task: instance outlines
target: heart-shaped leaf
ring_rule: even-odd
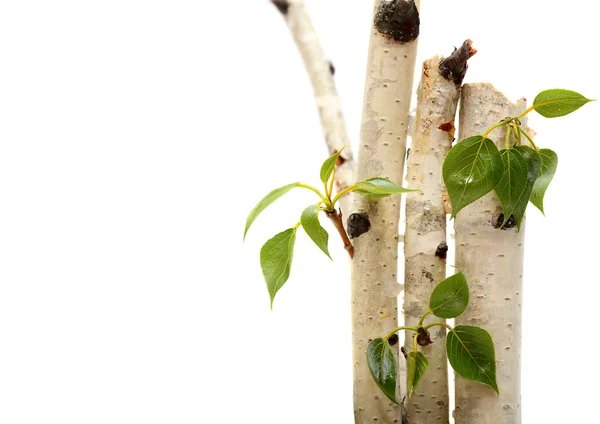
[[[408,365],[407,367],[408,373],[408,397],[412,396],[413,393],[425,371],[429,365],[429,362],[423,354],[422,352],[414,352],[410,352],[407,357],[407,361]]]
[[[328,234],[324,228],[320,224],[318,217],[319,210],[317,205],[310,205],[302,212],[301,219],[301,224],[307,234],[322,251],[331,259],[331,257],[328,251]]]
[[[370,342],[367,351],[368,366],[374,379],[379,387],[387,397],[395,403],[398,403],[395,398],[396,384],[396,361],[388,341],[381,338],[377,338]]]
[[[331,175],[332,174],[338,159],[344,148],[343,146],[340,151],[335,153],[325,160],[322,166],[320,171],[320,175],[321,181],[325,184],[328,182]]]
[[[465,139],[452,148],[445,159],[443,166],[443,177],[452,205],[452,218],[463,208],[491,191],[502,180],[503,170],[502,158],[496,146],[492,140],[479,135]]]
[[[542,162],[541,170],[534,184],[532,192],[530,197],[530,201],[544,214],[543,201],[545,193],[556,172],[558,161],[557,154],[553,151],[549,149],[540,149],[538,152]]]
[[[587,103],[593,101],[574,91],[562,89],[551,89],[540,92],[534,100],[533,106],[538,113],[545,117],[549,118],[560,117],[569,114],[578,109]]]
[[[431,294],[429,307],[433,314],[441,318],[454,318],[462,314],[468,305],[469,299],[469,291],[467,282],[464,273],[460,272],[445,279],[436,286]]]
[[[276,235],[265,243],[261,249],[260,254],[260,261],[263,274],[269,292],[272,308],[274,297],[288,279],[290,274],[293,252],[296,236],[296,228],[291,228]]]
[[[392,182],[389,179],[378,177],[363,181],[357,182],[356,187],[353,191],[363,196],[373,198],[382,198],[394,194],[411,192],[420,191],[418,190],[413,190],[404,188]]]
[[[271,204],[276,200],[281,197],[292,189],[296,187],[301,183],[297,182],[276,189],[272,191],[263,198],[252,210],[248,215],[244,232],[244,240],[250,227],[259,214],[267,208]]]
[[[446,341],[447,356],[451,365],[456,372],[463,377],[491,387],[495,392],[499,394],[496,377],[495,351],[492,339],[488,332],[481,328],[472,326],[462,326],[461,324],[448,333]]]
[[[519,229],[532,191],[534,183],[539,174],[542,163],[540,156],[535,150],[528,146],[519,146],[506,150],[500,151],[504,167],[504,174],[502,179],[495,189],[497,195],[502,205],[504,217],[504,221],[501,226],[505,225],[512,215]]]

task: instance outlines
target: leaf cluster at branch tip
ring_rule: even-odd
[[[556,153],[549,149],[539,149],[527,132],[521,126],[520,118],[534,110],[544,117],[551,118],[567,115],[578,109],[591,100],[574,91],[558,89],[544,91],[537,95],[532,107],[519,116],[508,118],[494,125],[483,134],[469,137],[456,144],[449,152],[443,164],[443,177],[452,206],[452,217],[456,216],[465,207],[494,190],[503,208],[503,221],[499,227],[504,227],[513,218],[519,230],[529,201],[544,213],[543,200],[546,191],[556,171],[558,160]],[[491,130],[507,125],[506,132],[505,149],[499,150],[496,144],[486,136]],[[522,136],[529,140],[531,147],[522,143]]]

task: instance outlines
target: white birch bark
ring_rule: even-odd
[[[468,40],[447,59],[434,57],[424,62],[419,88],[415,125],[407,167],[407,180],[409,188],[421,190],[421,192],[407,197],[406,206],[406,228],[404,236],[405,264],[404,308],[405,326],[417,326],[423,313],[429,310],[429,298],[436,285],[446,277],[446,213],[444,205],[445,188],[442,175],[442,165],[453,141],[455,115],[460,94],[460,87],[467,67],[466,62],[476,51],[472,49],[470,40]],[[436,327],[431,334],[432,345],[420,347],[430,364],[406,406],[408,422],[412,424],[447,424],[449,419],[448,373],[445,346],[446,331],[444,327]],[[429,314],[423,324],[446,321]],[[412,337],[406,337],[405,348],[408,353],[413,351]]]
[[[496,394],[492,389],[456,375],[455,385],[456,393],[456,407],[454,414],[456,424],[521,424],[520,368],[522,287],[525,219],[519,233],[516,227],[498,230],[498,222],[502,209],[496,194],[492,192],[461,210],[455,218],[456,248],[456,265],[466,276],[470,290],[470,300],[466,311],[456,319],[456,325],[472,325],[481,327],[489,332],[494,342],[497,372],[497,379],[500,395]],[[461,140],[470,136],[481,134],[492,125],[509,116],[516,116],[525,109],[524,100],[517,105],[513,104],[501,93],[488,84],[466,84],[462,91],[459,127]],[[504,138],[508,127],[504,126],[491,132],[489,136],[500,148],[504,148]]]
[[[338,191],[346,188],[355,182],[355,162],[353,157],[352,148],[333,76],[331,63],[327,61],[303,0],[272,1],[282,13],[288,26],[293,39],[300,53],[311,82],[319,113],[326,144],[330,154],[337,152],[344,148],[336,167],[335,181]],[[340,199],[340,205],[344,216],[348,216],[351,206],[352,194],[347,194]]]
[[[356,195],[354,201],[353,213],[348,219],[348,231],[354,242],[355,254],[352,263],[351,289],[352,309],[355,420],[357,424],[374,423],[401,423],[401,408],[389,400],[377,386],[370,373],[367,362],[367,347],[370,339],[384,336],[398,326],[397,286],[398,228],[401,198],[397,195],[378,200],[369,199]],[[370,39],[358,160],[357,181],[375,177],[386,177],[398,184],[402,183],[409,114],[417,47],[418,13],[414,2],[375,0],[374,26]],[[406,28],[412,28],[412,34],[400,31]],[[393,347],[397,359],[398,353],[398,344]],[[404,25],[396,25],[403,20]]]

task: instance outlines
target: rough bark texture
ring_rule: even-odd
[[[405,261],[404,312],[405,325],[416,326],[421,315],[429,309],[429,298],[434,288],[446,275],[446,214],[443,203],[444,185],[442,175],[442,165],[453,141],[455,115],[460,93],[460,81],[456,82],[452,75],[440,73],[447,68],[439,66],[446,63],[438,56],[424,62],[418,94],[417,113],[408,164],[407,180],[409,188],[422,190],[421,192],[407,197],[406,210],[406,229],[404,237]],[[445,327],[435,327],[431,333],[432,345],[421,348],[424,355],[428,358],[430,365],[407,404],[407,415],[409,424],[449,423],[448,373],[445,346]],[[430,314],[423,323],[445,321]],[[413,349],[411,337],[406,337],[405,348],[410,353]],[[462,62],[465,69],[469,55],[465,55]],[[467,50],[471,51],[469,42]]]
[[[520,375],[522,280],[525,226],[523,221],[520,233],[516,227],[502,230],[495,228],[502,210],[496,194],[492,192],[460,211],[455,218],[456,248],[456,267],[464,272],[470,287],[470,301],[467,309],[456,321],[456,325],[470,325],[479,326],[487,330],[493,338],[495,348],[499,396],[490,388],[457,376],[455,381],[456,397],[456,407],[454,414],[456,424],[521,424]],[[501,93],[488,84],[466,84],[462,91],[459,127],[461,139],[482,133],[493,124],[509,116],[515,116],[525,109],[524,100],[517,105],[512,103]],[[503,127],[492,132],[489,136],[500,148],[504,148],[504,138],[507,127]]]
[[[376,201],[355,195],[353,213],[348,220],[349,233],[354,235],[355,255],[352,261],[352,310],[355,420],[356,424],[371,423],[401,423],[401,408],[388,400],[375,383],[368,368],[366,354],[369,340],[386,335],[397,326],[397,298],[399,285],[397,284],[398,226],[401,199],[396,195]],[[395,183],[402,183],[409,113],[417,45],[416,40],[406,42],[396,41],[403,36],[395,37],[377,30],[374,25],[370,40],[360,141],[357,180],[380,176],[387,177]],[[402,1],[383,2],[375,0],[375,15],[379,21],[402,19],[394,11],[393,6],[403,7]],[[398,350],[397,343],[393,348],[397,358]],[[396,31],[389,25],[386,30]],[[381,15],[383,7],[387,14]]]
[[[303,0],[271,1],[281,11],[289,28],[294,41],[300,53],[312,84],[315,97],[327,146],[330,154],[337,152],[345,146],[336,167],[335,180],[337,189],[341,190],[355,183],[355,163],[352,152],[352,148],[333,76],[333,68],[331,62],[326,60],[324,53],[305,7]],[[340,201],[341,208],[344,216],[348,216],[350,212],[352,195],[348,193]]]

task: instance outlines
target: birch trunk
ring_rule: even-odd
[[[496,194],[492,192],[460,211],[455,218],[456,248],[456,265],[466,276],[470,289],[470,300],[466,311],[456,320],[456,324],[480,326],[488,331],[493,339],[495,348],[499,396],[490,388],[457,376],[455,381],[456,397],[456,407],[454,414],[456,424],[521,424],[520,368],[522,287],[525,219],[518,233],[516,227],[501,230],[497,228],[502,210]],[[459,127],[461,140],[470,136],[481,134],[492,125],[509,116],[515,116],[525,109],[523,101],[518,105],[513,104],[501,93],[488,84],[466,84],[462,91]],[[504,138],[508,127],[503,127],[492,132],[489,137],[496,142],[499,148],[504,148]]]
[[[355,183],[355,163],[352,152],[352,148],[333,76],[333,68],[331,63],[326,60],[324,53],[307,11],[303,0],[271,0],[284,17],[294,41],[300,53],[311,82],[319,113],[326,144],[330,154],[337,152],[344,148],[336,167],[335,180],[337,189],[342,190]],[[352,195],[345,195],[340,200],[343,216],[348,216],[351,206]]]
[[[401,423],[401,408],[387,399],[377,386],[370,373],[367,363],[367,347],[370,339],[383,336],[398,326],[397,294],[398,227],[400,208],[400,197],[396,195],[388,198],[375,200],[355,195],[353,213],[348,219],[348,231],[354,242],[355,254],[352,263],[351,285],[354,375],[354,404],[355,420],[357,424],[374,423]],[[416,56],[419,21],[417,4],[400,0],[386,1],[375,0],[374,26],[370,39],[359,150],[357,181],[379,176],[386,177],[397,184],[402,182],[414,68]],[[393,347],[397,359],[398,345]]]
[[[476,51],[472,49],[469,39],[447,59],[435,57],[424,62],[419,90],[415,125],[408,162],[407,182],[409,188],[421,190],[421,192],[407,197],[406,206],[406,229],[404,237],[405,262],[404,310],[405,326],[417,326],[421,315],[429,310],[429,298],[436,285],[446,277],[446,213],[444,205],[445,188],[442,175],[442,165],[454,139],[454,120],[460,93],[460,87],[467,68],[466,62]],[[446,331],[444,327],[438,327],[431,335],[432,345],[420,348],[429,361],[429,366],[407,404],[407,416],[409,424],[449,423],[448,373],[445,346]],[[445,321],[430,314],[425,320],[424,324]],[[405,348],[407,352],[413,352],[412,337],[406,337]]]

